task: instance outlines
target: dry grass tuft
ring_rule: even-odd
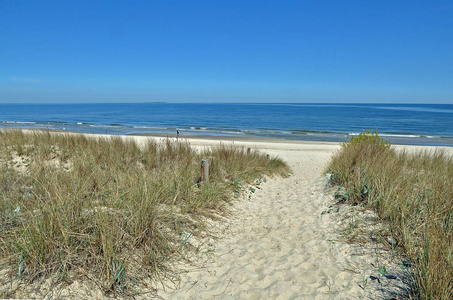
[[[92,138],[84,135],[58,134],[37,131],[28,133],[18,130],[0,131],[0,226],[0,253],[3,270],[9,269],[11,276],[31,282],[37,278],[56,275],[62,282],[72,282],[81,273],[95,274],[105,293],[120,293],[132,295],[134,280],[150,274],[156,278],[172,275],[168,267],[170,261],[180,258],[190,236],[203,229],[203,219],[214,211],[218,214],[227,209],[226,205],[234,191],[235,181],[250,182],[262,175],[283,174],[288,173],[288,166],[279,159],[270,159],[256,150],[248,154],[243,150],[230,147],[218,147],[197,154],[188,143],[167,140],[162,143],[151,142],[140,148],[133,140],[120,137]],[[209,184],[196,184],[200,174],[200,159],[209,158],[211,163]],[[2,291],[1,298],[14,296],[14,291]],[[41,214],[43,215],[15,226],[11,225]]]
[[[420,297],[424,299],[451,299],[453,295],[453,159],[442,151],[438,150],[430,152],[426,151],[414,154],[409,154],[405,152],[398,153],[379,140],[374,138],[360,142],[344,144],[342,148],[332,160],[327,171],[332,174],[333,183],[344,186],[345,191],[343,200],[373,208],[384,221],[390,224],[393,236],[399,247],[410,259],[416,275],[419,288]]]

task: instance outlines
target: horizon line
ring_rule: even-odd
[[[452,103],[438,102],[398,102],[197,102],[159,101],[141,101],[139,102],[0,102],[0,105],[5,104],[11,105],[12,104],[33,104],[37,105],[48,104],[62,105],[83,104],[232,104],[230,105],[239,104],[272,104],[276,105],[281,104],[298,104],[321,105],[335,105],[333,104],[342,105],[352,105],[356,104],[377,105],[375,104],[383,105],[381,104],[390,105],[432,105],[453,105],[453,100]]]

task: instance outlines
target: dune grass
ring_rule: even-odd
[[[344,198],[351,203],[362,205],[374,209],[382,219],[390,225],[391,232],[399,247],[410,260],[415,273],[419,295],[423,299],[453,299],[453,158],[441,150],[427,151],[416,153],[398,152],[380,139],[377,133],[366,132],[344,144],[342,148],[334,157],[328,167],[328,172],[332,174],[333,183],[344,186],[346,192]]]
[[[168,275],[170,262],[181,257],[183,248],[190,237],[202,231],[204,218],[225,211],[238,182],[251,183],[261,175],[288,174],[289,167],[278,158],[270,158],[256,150],[249,153],[245,149],[222,146],[197,152],[192,149],[188,143],[168,140],[158,143],[152,142],[139,146],[133,140],[122,137],[93,138],[85,135],[69,134],[55,134],[37,131],[0,130],[0,226],[0,250],[2,269],[8,268],[10,276],[31,282],[36,279],[52,275],[61,281],[71,283],[80,274],[94,274],[105,293],[133,293],[130,282],[144,276],[162,277]],[[210,159],[210,180],[208,184],[199,184],[200,159]],[[13,296],[15,291],[1,291],[0,298]],[[14,226],[10,226],[34,216],[40,216]]]

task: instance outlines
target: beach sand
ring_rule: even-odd
[[[162,299],[392,299],[398,299],[410,286],[410,270],[402,270],[398,263],[403,259],[382,245],[372,243],[372,231],[380,228],[373,213],[346,205],[335,205],[333,188],[328,183],[329,176],[323,173],[332,155],[341,148],[338,143],[291,141],[263,139],[214,139],[193,137],[186,140],[194,147],[200,148],[224,144],[255,149],[281,158],[289,164],[293,172],[288,178],[271,178],[261,184],[250,199],[247,195],[232,203],[230,215],[222,221],[212,222],[213,239],[196,241],[193,237],[189,242],[202,245],[199,257],[190,263],[177,265],[181,272],[180,280],[163,284],[149,283],[148,287],[157,289],[156,295]],[[58,295],[82,298],[98,298],[103,296],[94,286],[90,289],[81,288],[81,284],[77,282],[60,290]],[[359,229],[364,238],[362,244],[350,243],[344,233],[349,229]],[[163,137],[133,136],[140,143],[152,139],[159,140]],[[399,149],[419,150],[427,147],[398,146]],[[378,269],[384,265],[387,271],[386,276],[379,275]],[[136,299],[147,299],[151,295],[138,295]],[[446,149],[453,153],[453,148]]]

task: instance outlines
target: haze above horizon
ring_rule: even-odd
[[[357,103],[453,103],[453,1],[401,1],[388,3],[369,1],[136,1],[1,1],[0,6],[0,67],[0,103],[57,103],[214,102],[231,103],[242,102]]]

